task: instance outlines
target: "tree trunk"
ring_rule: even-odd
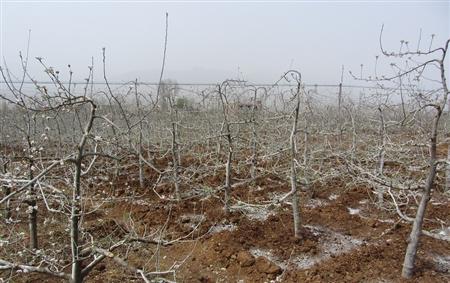
[[[36,207],[37,203],[36,198],[37,198],[35,190],[35,183],[30,184],[30,193],[27,200],[28,208],[29,235],[30,239],[30,250],[38,249],[38,244],[37,221],[37,211]],[[32,180],[34,178],[33,169],[34,163],[31,157],[32,153],[31,152],[32,144],[29,136],[27,136],[30,157],[29,162],[29,180]]]
[[[36,203],[35,194],[33,191],[32,199],[28,204],[30,209],[28,217],[29,221],[30,244],[30,249],[38,249],[38,245],[37,220],[37,216]],[[33,190],[33,188],[30,189]]]
[[[81,266],[81,261],[79,258],[80,249],[79,248],[79,218],[80,211],[76,203],[76,199],[72,205],[71,216],[71,240],[72,260],[72,264],[71,283],[82,283]]]
[[[72,266],[71,283],[82,283],[81,266],[81,261],[79,257],[80,250],[79,235],[79,223],[81,211],[81,196],[80,192],[81,164],[81,158],[82,152],[80,148],[79,157],[75,166],[74,183],[73,194],[72,198],[71,219],[70,227],[71,225],[71,240],[72,262]]]
[[[411,278],[414,272],[414,264],[418,246],[420,239],[422,229],[423,221],[427,205],[430,198],[430,192],[427,188],[422,196],[416,215],[411,233],[409,239],[409,241],[405,255],[402,272],[402,276],[405,278]]]
[[[297,187],[295,160],[296,152],[295,134],[296,135],[300,103],[300,94],[298,91],[297,96],[297,103],[294,115],[294,119],[290,136],[291,158],[291,177],[290,175],[292,198],[293,217],[294,225],[294,233],[295,237],[300,238],[300,229],[301,225],[299,203]]]
[[[414,272],[414,265],[421,234],[425,214],[427,205],[430,199],[433,186],[436,174],[436,159],[437,137],[437,133],[439,122],[441,115],[441,109],[437,107],[438,112],[435,118],[432,130],[430,146],[430,170],[426,182],[424,190],[414,221],[412,230],[409,239],[409,241],[405,255],[404,260],[402,272],[402,277],[407,278],[411,278]]]
[[[378,170],[378,174],[379,176],[383,176],[384,167],[385,159],[386,136],[386,130],[383,112],[383,111],[380,106],[378,109],[380,113],[380,148],[378,156],[379,161]],[[380,207],[383,205],[384,199],[384,188],[380,187],[377,191],[378,200],[378,204]]]
[[[224,203],[224,207],[225,213],[229,213],[229,197],[231,190],[231,185],[232,163],[232,159],[233,151],[231,131],[229,122],[228,117],[228,105],[225,104],[225,94],[221,92],[223,87],[219,86],[218,93],[219,93],[220,101],[222,106],[223,118],[224,120],[222,125],[221,134],[224,127],[226,131],[225,137],[226,136],[228,147],[227,162],[225,168],[226,169],[225,176],[225,180]]]
[[[74,164],[74,179],[72,196],[71,207],[70,230],[72,261],[71,283],[82,283],[83,279],[83,276],[81,272],[81,265],[82,261],[80,258],[80,253],[81,249],[79,224],[82,213],[81,182],[82,163],[85,144],[92,128],[96,110],[96,105],[91,102],[91,110],[90,117],[85,127],[83,135],[77,148],[78,149]]]

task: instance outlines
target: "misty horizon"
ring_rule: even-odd
[[[393,3],[379,2],[344,2],[340,1],[283,3],[166,3],[136,2],[132,3],[116,2],[50,2],[28,1],[23,2],[1,1],[1,47],[2,67],[6,62],[10,71],[17,76],[20,72],[19,50],[25,55],[27,45],[28,31],[31,29],[29,72],[36,80],[46,80],[45,72],[34,57],[42,57],[47,65],[59,70],[63,80],[68,78],[67,64],[71,64],[75,81],[82,81],[88,74],[88,67],[94,59],[94,77],[96,81],[102,80],[102,48],[106,47],[106,70],[109,80],[123,82],[134,80],[157,82],[161,71],[164,41],[165,13],[169,12],[168,44],[164,79],[172,79],[181,83],[215,83],[231,78],[238,78],[255,83],[273,83],[288,69],[300,69],[306,82],[319,84],[339,83],[341,75],[341,67],[345,66],[344,79],[345,83],[355,83],[348,72],[360,73],[360,63],[364,65],[364,75],[371,75],[376,55],[380,55],[379,38],[381,26],[385,26],[383,44],[387,50],[398,50],[400,40],[408,40],[415,49],[421,32],[420,48],[427,51],[431,33],[435,34],[433,47],[439,47],[449,36],[449,4],[445,1],[414,2],[402,1]],[[379,61],[379,71],[390,75],[389,60]]]

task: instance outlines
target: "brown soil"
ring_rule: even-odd
[[[335,180],[326,185],[314,187],[316,197],[311,200],[306,192],[302,193],[302,220],[304,225],[301,240],[293,237],[293,226],[290,205],[270,205],[266,209],[268,216],[259,220],[249,218],[244,209],[236,209],[227,214],[222,209],[221,194],[197,196],[178,202],[160,199],[153,191],[146,189],[134,194],[142,195],[136,201],[124,199],[104,205],[103,209],[84,217],[85,230],[99,238],[104,237],[119,239],[130,232],[129,220],[132,219],[138,234],[150,234],[165,226],[162,236],[167,241],[183,238],[176,243],[156,249],[154,244],[135,245],[128,253],[127,261],[137,267],[153,272],[158,264],[161,271],[175,264],[180,265],[174,278],[170,276],[165,278],[179,282],[268,282],[273,279],[282,282],[404,282],[400,276],[403,258],[411,225],[399,221],[395,213],[380,210],[371,202],[371,191],[363,187],[346,188],[344,180]],[[440,266],[432,258],[437,255],[449,258],[450,247],[441,241],[423,237],[417,259],[417,271],[413,279],[407,282],[446,282],[450,280],[448,265]],[[289,191],[288,186],[280,183],[275,175],[256,182],[256,187],[239,187],[233,191],[233,198],[243,200],[249,203],[262,203],[275,194],[281,195]],[[104,260],[90,275],[85,282],[140,282],[141,280],[110,260]],[[448,197],[436,193],[428,209],[427,218],[447,221],[450,208]],[[16,277],[17,282],[60,282],[42,275],[33,274]],[[319,260],[307,268],[297,266],[298,258],[315,258]],[[157,189],[158,194],[167,195],[171,193],[172,186],[162,186]],[[338,246],[338,250],[323,257],[326,247]],[[440,224],[430,221],[425,224],[427,229],[437,228]],[[346,248],[342,245],[342,239],[355,244]],[[120,196],[132,195],[132,191],[120,190]],[[221,178],[217,177],[204,182],[221,183]],[[359,209],[358,213],[350,214],[350,209]],[[117,250],[117,254],[125,255],[125,250]],[[320,204],[311,207],[312,202]],[[413,215],[414,211],[408,211],[409,215]],[[159,263],[155,260],[159,253]],[[123,183],[129,180],[118,180]]]

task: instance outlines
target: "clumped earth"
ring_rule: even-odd
[[[166,270],[173,266],[177,267],[176,273],[165,278],[178,282],[405,282],[400,276],[403,258],[411,225],[399,220],[395,212],[379,209],[373,204],[373,191],[364,187],[345,188],[343,180],[337,180],[321,187],[316,187],[313,199],[308,192],[301,192],[303,229],[301,240],[294,237],[290,204],[270,203],[270,196],[282,195],[290,190],[286,185],[282,185],[279,181],[266,178],[251,186],[242,186],[233,190],[232,197],[235,203],[228,214],[224,213],[221,194],[198,190],[195,195],[186,196],[185,200],[177,202],[168,199],[173,188],[163,185],[153,190],[141,189],[139,198],[130,198],[132,191],[114,189],[117,199],[84,218],[86,230],[101,237],[111,237],[119,239],[131,231],[130,220],[136,233],[141,235],[155,233],[171,244],[159,246],[150,243],[137,246],[129,252],[126,260],[135,266],[149,270]],[[450,282],[450,246],[444,242],[423,236],[416,263],[417,270],[413,279],[406,282]],[[111,260],[104,260],[90,275],[86,282],[140,282],[141,278],[129,273]],[[447,195],[436,191],[427,212],[426,219],[448,219],[450,203]],[[26,282],[60,282],[55,279],[36,274],[17,278]],[[439,227],[431,221],[424,227],[431,230]],[[98,188],[96,193],[101,194],[106,189]],[[414,215],[414,211],[409,211],[409,215]]]

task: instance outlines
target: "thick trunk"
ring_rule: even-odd
[[[71,243],[72,261],[71,283],[82,283],[83,279],[83,276],[81,272],[81,266],[82,260],[80,257],[81,246],[80,235],[80,219],[82,214],[81,181],[82,164],[84,148],[93,125],[96,108],[95,104],[91,103],[91,113],[90,118],[84,130],[84,133],[78,146],[78,151],[75,159],[74,178],[71,205],[70,232]]]
[[[72,209],[71,222],[71,240],[72,260],[72,264],[71,283],[81,283],[83,280],[81,272],[81,261],[79,258],[80,249],[79,246],[79,211],[76,206],[78,205],[73,205]]]
[[[402,272],[402,276],[405,278],[411,278],[414,272],[414,264],[420,239],[424,217],[427,205],[430,198],[430,193],[428,190],[423,193],[413,225],[413,227],[410,236],[409,241],[405,255]]]
[[[436,174],[436,159],[437,137],[437,132],[440,118],[442,113],[440,108],[437,108],[437,112],[434,122],[431,135],[430,150],[430,170],[426,182],[424,190],[415,218],[410,236],[409,241],[405,255],[404,260],[402,272],[402,277],[407,278],[411,278],[414,272],[414,264],[420,239],[425,214],[427,205],[430,199],[433,186]]]
[[[28,205],[29,205],[30,209],[28,217],[29,219],[29,223],[30,243],[30,249],[38,249],[38,245],[37,220],[37,216],[36,203],[35,199],[31,201],[30,201]]]

